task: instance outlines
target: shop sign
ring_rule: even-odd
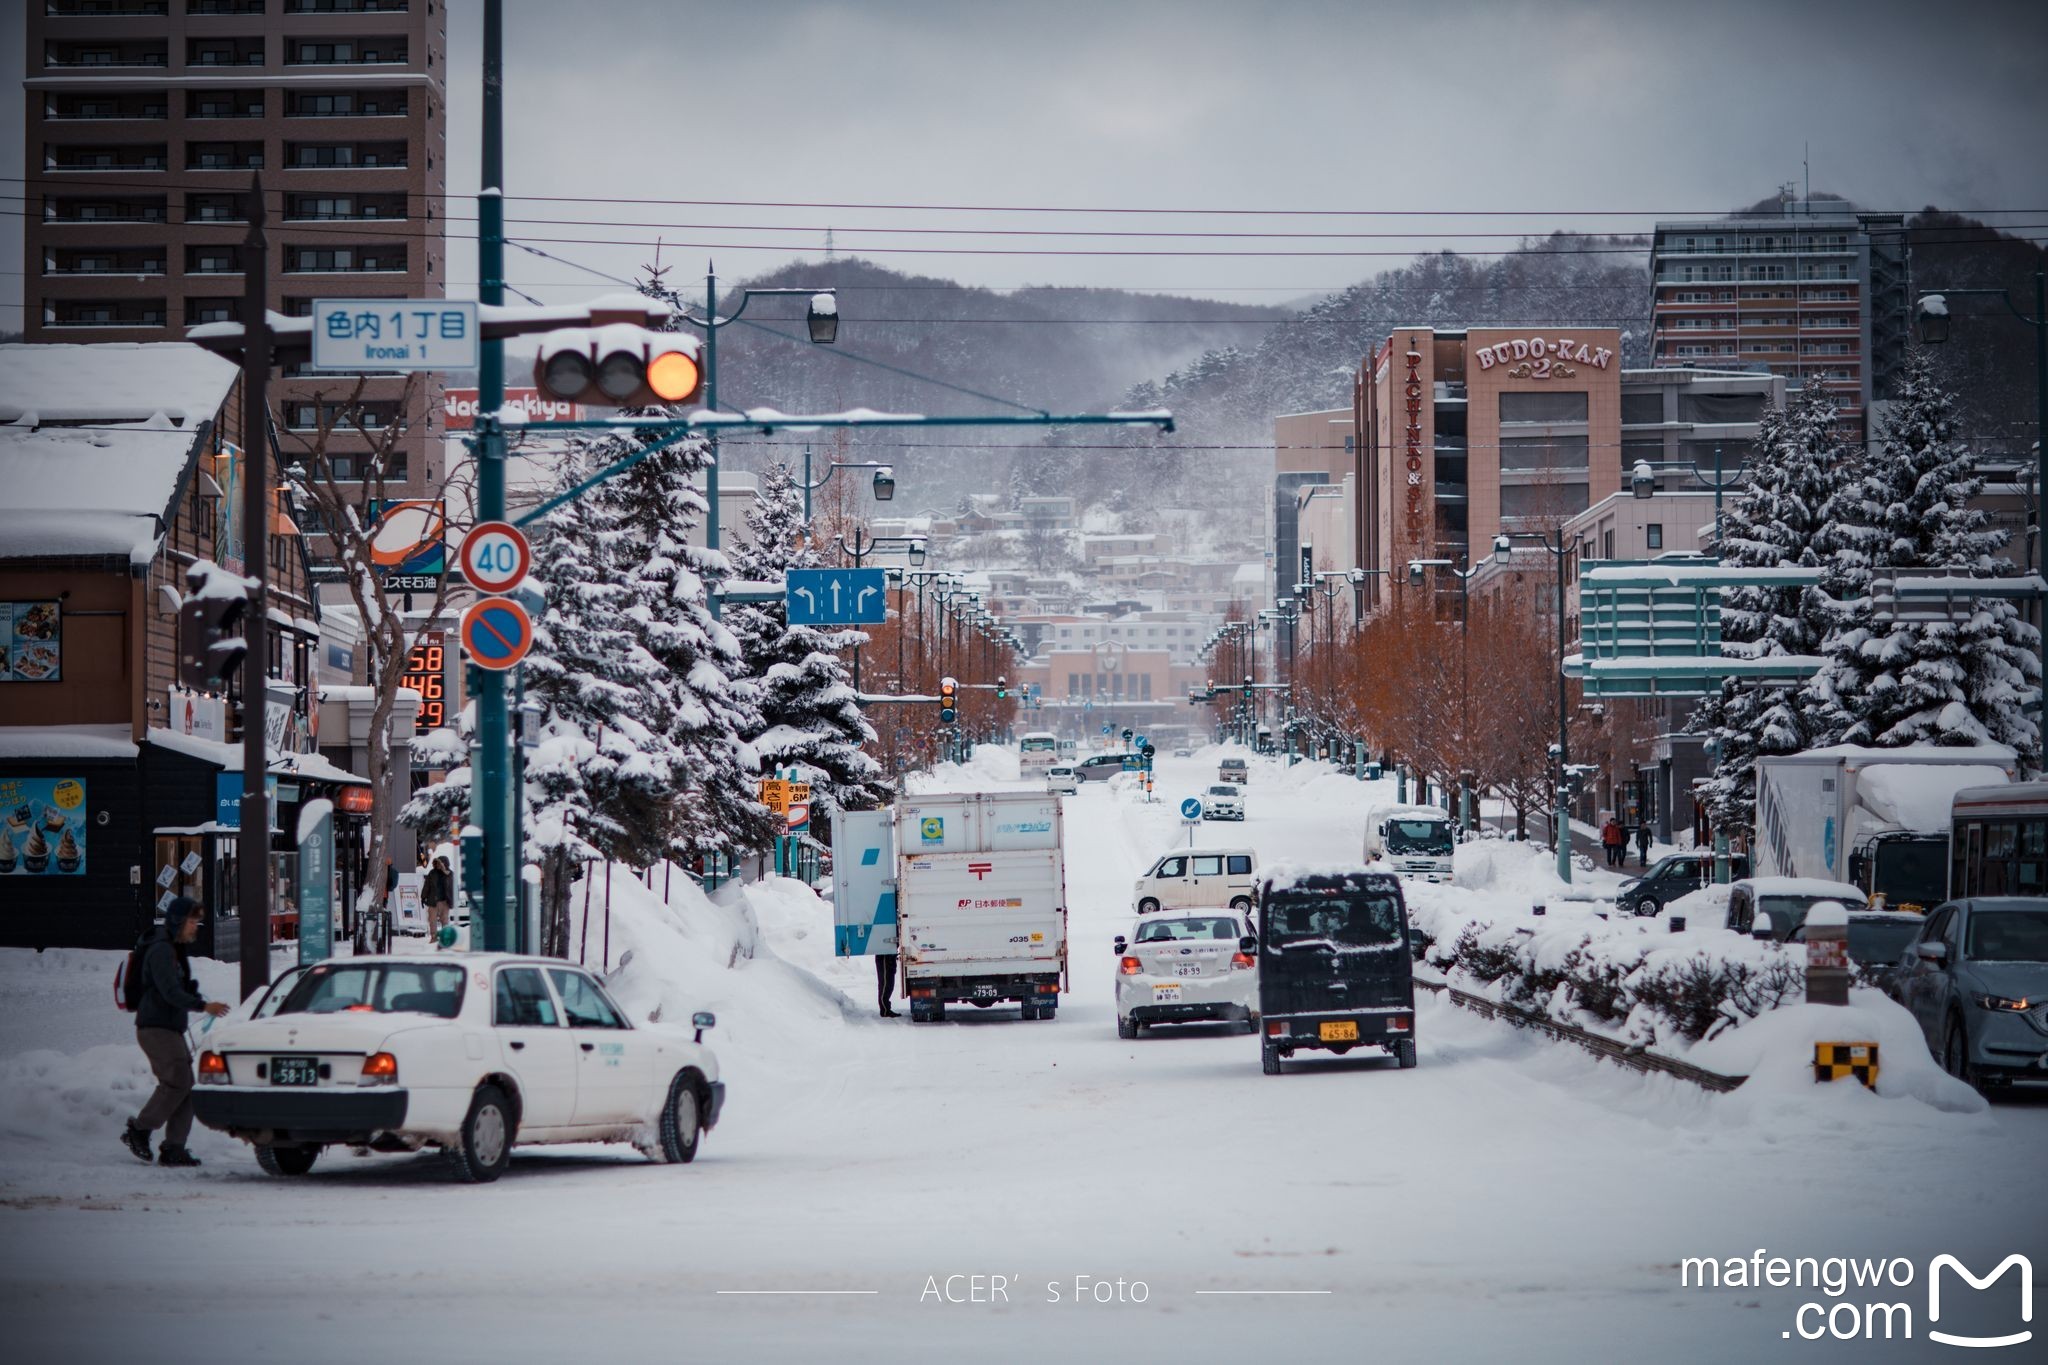
[[[1406,421],[1404,441],[1406,488],[1405,506],[1407,537],[1410,547],[1420,549],[1424,539],[1422,432],[1420,418],[1424,397],[1424,387],[1419,370],[1422,354],[1411,346],[1405,354],[1406,370],[1402,391]]]
[[[544,422],[578,420],[583,416],[580,404],[549,397],[536,388],[512,388],[505,391],[504,408],[521,411],[529,422]],[[451,388],[444,391],[444,427],[449,432],[473,430],[481,392],[475,388]]]
[[[225,698],[173,685],[168,689],[167,710],[168,729],[175,733],[215,742],[227,743],[227,704]]]
[[[1507,377],[1538,380],[1576,377],[1578,365],[1588,365],[1600,370],[1608,369],[1615,355],[1610,348],[1593,346],[1569,337],[1544,338],[1532,337],[1502,342],[1474,350],[1473,355],[1483,372],[1505,364]]]
[[[241,820],[241,800],[244,788],[243,775],[239,772],[218,772],[216,776],[216,823],[227,828],[239,828]],[[270,799],[269,806],[271,832],[278,832],[277,778],[273,775],[267,778],[266,785]]]
[[[0,602],[0,682],[58,682],[61,677],[61,604],[56,601],[31,601],[27,602]]]
[[[0,778],[0,876],[82,875],[85,870],[87,827],[85,781],[75,778]]]

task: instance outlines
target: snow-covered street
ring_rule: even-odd
[[[1116,1038],[1109,939],[1128,922],[1129,885],[1145,861],[1185,835],[1171,803],[1210,779],[1213,759],[1161,759],[1157,805],[1095,782],[1067,801],[1073,985],[1054,1022],[1023,1023],[1007,1008],[927,1027],[874,1019],[870,962],[831,959],[829,922],[763,914],[762,936],[790,965],[742,964],[715,1035],[732,1094],[696,1165],[663,1168],[622,1147],[530,1150],[493,1186],[453,1184],[433,1157],[331,1157],[305,1181],[267,1178],[238,1143],[201,1131],[199,1172],[139,1168],[115,1141],[127,1092],[106,1095],[104,1118],[36,1102],[90,1046],[133,1049],[105,991],[112,955],[7,953],[0,1209],[0,1309],[20,1359],[593,1359],[931,1359],[945,1355],[1332,1360],[1428,1353],[1445,1359],[1768,1359],[1825,1349],[1784,1333],[1814,1290],[1680,1287],[1683,1257],[1959,1255],[1976,1264],[2019,1250],[2048,1263],[2048,1192],[2039,1173],[2048,1104],[2026,1098],[1959,1115],[1838,1085],[1825,1094],[1712,1096],[1665,1078],[1645,1078],[1430,998],[1420,1005],[1421,1067],[1405,1074],[1377,1055],[1301,1062],[1280,1079],[1261,1077],[1255,1040],[1218,1026]],[[1256,761],[1245,824],[1198,830],[1204,845],[1250,843],[1262,858],[1356,856],[1367,789],[1321,769]],[[842,1012],[790,967],[821,975],[856,1006]]]

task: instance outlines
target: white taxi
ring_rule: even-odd
[[[1136,922],[1129,939],[1119,934],[1113,944],[1120,963],[1116,981],[1117,1026],[1120,1038],[1135,1039],[1144,1027],[1183,1022],[1236,1021],[1255,1033],[1259,1022],[1256,944],[1247,916],[1231,909],[1153,913]]]
[[[230,1018],[207,1034],[197,1068],[196,1115],[201,1122],[251,1143],[263,1169],[275,1175],[304,1175],[325,1147],[338,1144],[384,1151],[445,1150],[460,1177],[482,1183],[505,1171],[513,1145],[599,1141],[629,1142],[658,1162],[691,1162],[704,1132],[715,1126],[725,1097],[715,1055],[701,1041],[714,1016],[698,1012],[691,1032],[630,1021],[591,972],[561,960],[480,953],[448,953],[431,956],[358,957],[318,963],[280,977],[247,1018]]]
[[[1080,779],[1072,765],[1058,765],[1047,770],[1045,780],[1048,793],[1057,794],[1077,794]]]

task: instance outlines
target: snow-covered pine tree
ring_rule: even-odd
[[[1830,500],[1829,524],[1818,539],[1828,593],[1840,605],[1822,651],[1829,661],[1805,691],[1818,720],[1816,740],[1893,747],[1919,743],[1958,745],[1993,742],[2011,745],[2032,765],[2039,763],[2039,727],[2022,709],[2039,687],[2038,634],[2005,598],[1959,599],[1968,609],[1956,617],[1941,607],[1881,615],[1871,595],[1872,583],[1901,568],[1985,578],[2013,572],[1996,554],[2008,537],[1969,503],[1982,490],[1972,455],[1959,435],[1953,397],[1938,381],[1924,352],[1909,351],[1893,407],[1880,422],[1880,452]]]
[[[731,625],[760,688],[760,727],[750,739],[765,768],[796,768],[812,783],[814,799],[833,809],[864,809],[878,804],[889,795],[880,766],[867,748],[877,737],[861,713],[839,652],[865,641],[863,632],[788,625],[781,603],[759,603],[735,609]],[[817,567],[817,555],[809,543],[802,512],[802,490],[787,465],[777,465],[765,475],[760,503],[747,515],[751,541],[731,553],[737,573],[745,579],[780,581],[790,569]]]
[[[1729,500],[1722,519],[1722,562],[1735,567],[1818,566],[1813,546],[1844,457],[1833,436],[1838,407],[1820,386],[1808,386],[1782,409],[1771,408],[1763,415],[1744,487]],[[1754,762],[1759,755],[1797,752],[1813,742],[1797,686],[1744,686],[1731,682],[1699,705],[1690,728],[1716,740],[1716,769],[1701,793],[1716,826],[1750,829],[1754,816]],[[1808,587],[1744,587],[1724,592],[1720,622],[1724,650],[1752,658],[1816,654],[1832,619],[1818,590]]]
[[[676,763],[668,775],[673,817],[668,851],[683,862],[709,854],[739,856],[766,847],[781,830],[775,815],[758,801],[759,761],[745,739],[759,728],[758,688],[734,634],[710,613],[708,592],[731,573],[726,554],[689,543],[691,531],[708,508],[699,484],[709,463],[709,444],[696,437],[656,451],[605,486],[601,501],[617,516],[629,550],[617,573],[629,604],[629,624],[659,669],[645,696],[661,717],[663,737]],[[646,437],[630,436],[606,443],[601,458],[617,459]]]

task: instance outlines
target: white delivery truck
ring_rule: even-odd
[[[978,1007],[1017,1002],[1025,1019],[1053,1018],[1067,974],[1067,919],[1060,798],[1040,791],[921,795],[901,801],[895,809],[898,946],[913,1022],[942,1021],[949,1003],[970,1003]]]
[[[2009,784],[2016,774],[2016,754],[2006,746],[1914,746],[1887,749],[1840,745],[1790,755],[1759,757],[1756,766],[1756,838],[1752,855],[1753,875],[1819,878],[1852,883],[1867,896],[1882,895],[1890,908],[1931,908],[1946,897],[1951,807],[1955,793],[1963,788]]]
[[[1372,807],[1367,813],[1364,852],[1367,865],[1394,871],[1401,877],[1445,884],[1453,882],[1453,820],[1447,811],[1426,805],[1392,804]]]
[[[1042,777],[1059,762],[1059,743],[1057,735],[1048,731],[1023,733],[1019,741],[1020,777],[1026,780]]]

